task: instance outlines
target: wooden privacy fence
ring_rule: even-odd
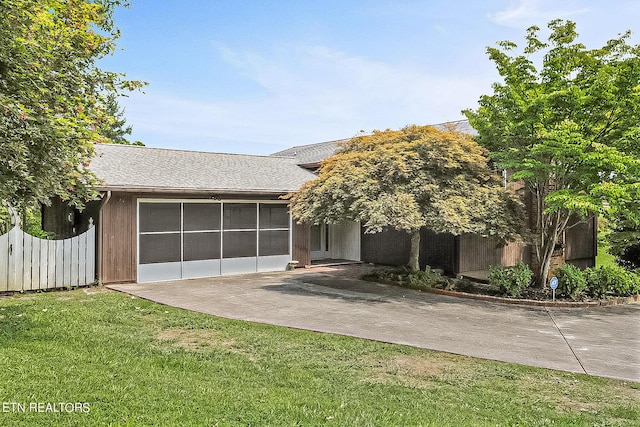
[[[14,218],[15,224],[8,233],[0,236],[0,291],[22,291],[82,286],[95,282],[95,228],[91,219],[89,229],[84,233],[75,237],[62,240],[47,240],[34,237],[20,229],[18,220]]]

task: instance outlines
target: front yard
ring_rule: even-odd
[[[640,414],[640,384],[502,363],[346,337],[229,320],[163,306],[99,288],[25,295],[0,299],[0,393],[2,397],[1,425],[49,426],[53,425],[112,426],[185,425],[278,425],[458,425],[533,425],[637,425]]]

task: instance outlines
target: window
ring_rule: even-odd
[[[181,256],[180,233],[164,233],[160,234],[144,234],[140,235],[140,257],[139,264],[145,264],[179,262],[181,261]]]
[[[190,233],[185,233],[183,237],[184,248],[183,261],[189,261],[219,259],[220,257],[220,232],[192,232]]]
[[[224,230],[256,229],[257,215],[256,211],[257,207],[255,203],[248,204],[248,203],[235,203],[231,204],[224,204]]]
[[[178,203],[144,203],[139,206],[140,248],[140,264],[146,264],[176,262],[180,262],[181,258],[181,244],[180,240],[181,220],[181,205]]]
[[[230,258],[253,257],[257,256],[256,240],[257,224],[257,205],[254,203],[230,203],[223,206],[224,223],[223,226],[223,258]]]
[[[285,255],[289,254],[289,234],[288,230],[260,230],[259,251],[259,256],[264,256]]]
[[[264,204],[260,204],[260,229],[289,229],[289,219],[288,208],[286,205]]]
[[[256,245],[256,231],[224,231],[223,250],[223,258],[253,257],[257,256]]]
[[[181,203],[142,203],[140,206],[140,232],[169,232],[167,231],[179,232],[181,227]]]
[[[183,203],[183,211],[184,231],[205,231],[220,230],[220,213],[221,209],[220,204],[206,203]]]
[[[285,255],[289,254],[289,228],[290,220],[287,205],[281,204],[260,204],[260,208],[259,212],[260,216],[259,247],[259,256],[268,256]]]

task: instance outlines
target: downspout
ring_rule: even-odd
[[[98,215],[97,256],[97,264],[98,268],[97,275],[98,282],[102,282],[103,264],[103,223],[104,225],[103,216],[103,211],[104,207],[108,204],[112,196],[112,193],[109,189],[106,193],[106,196],[103,200],[100,206]]]

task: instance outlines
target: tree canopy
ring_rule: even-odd
[[[490,157],[498,167],[512,171],[512,178],[523,182],[533,199],[531,233],[539,266],[537,273],[539,284],[546,280],[553,251],[564,232],[576,216],[584,218],[590,213],[613,215],[625,212],[632,201],[640,196],[640,162],[638,154],[640,143],[640,47],[628,44],[630,33],[625,33],[596,49],[588,49],[577,41],[576,24],[570,21],[555,20],[549,23],[550,34],[546,43],[539,38],[540,29],[534,26],[528,29],[523,50],[518,54],[516,44],[507,40],[487,49],[489,57],[495,63],[503,82],[493,84],[494,94],[481,96],[478,109],[464,112],[479,135],[476,140],[491,151]]]
[[[91,143],[105,140],[99,130],[107,123],[113,122],[114,118],[106,109],[108,95],[141,87],[141,82],[126,80],[124,74],[101,70],[97,64],[98,60],[113,52],[119,33],[113,26],[112,11],[122,2],[114,0],[1,0],[0,6],[0,147],[0,200],[15,206],[48,202],[54,195],[80,206],[94,195],[94,178],[86,168],[93,152]]]
[[[487,236],[492,235],[505,239],[517,237],[522,224],[522,216],[520,206],[514,194],[503,188],[501,178],[488,166],[486,153],[470,136],[455,132],[444,132],[428,126],[409,126],[399,130],[374,131],[371,135],[355,137],[344,144],[335,155],[326,159],[321,165],[318,178],[307,183],[296,193],[291,196],[291,213],[297,221],[308,224],[335,223],[345,220],[360,221],[368,233],[378,233],[387,227],[408,232],[412,237],[412,250],[409,266],[418,270],[419,229],[425,226],[435,231],[455,234],[476,233]]]
[[[119,104],[115,93],[110,93],[106,98],[105,111],[107,115],[107,120],[104,122],[99,130],[100,136],[107,139],[110,143],[130,145],[145,145],[139,141],[132,142],[127,138],[131,134],[133,130],[132,126],[126,124],[126,119],[124,115],[125,111]]]

